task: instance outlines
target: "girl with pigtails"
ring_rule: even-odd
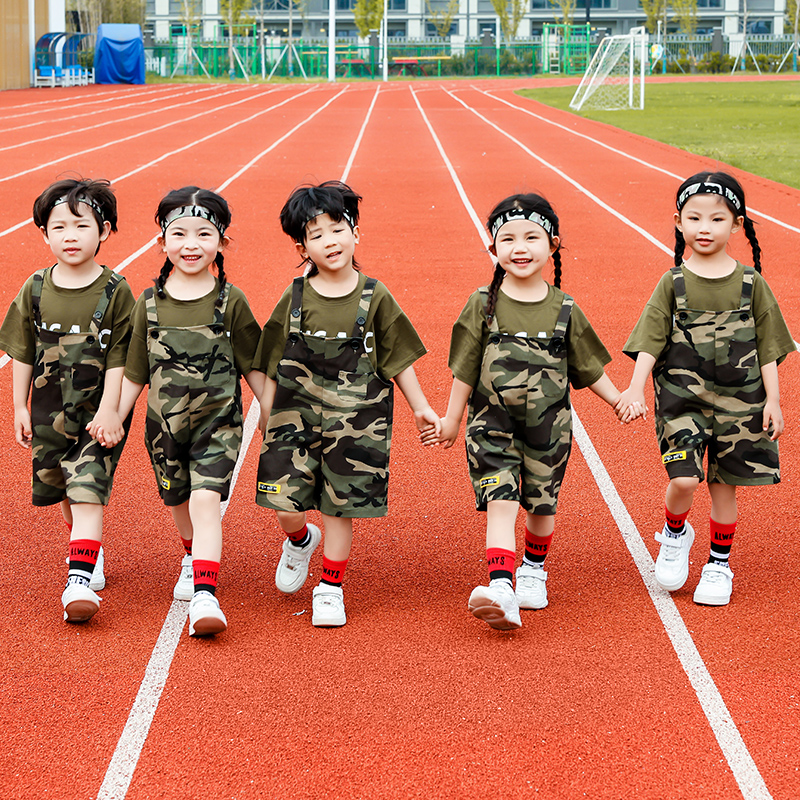
[[[710,553],[693,596],[695,604],[718,606],[730,603],[733,573],[728,562],[737,521],[736,486],[775,484],[780,480],[777,440],[785,428],[779,401],[778,364],[796,348],[771,289],[761,275],[761,252],[753,222],[747,213],[743,188],[735,178],[723,172],[701,172],[690,177],[678,188],[676,200],[674,265],[660,280],[623,350],[636,361],[633,378],[619,405],[623,412],[628,403],[644,404],[644,386],[653,373],[656,429],[662,458],[669,480],[665,501],[665,525],[655,538],[661,545],[655,566],[655,577],[660,586],[670,592],[680,590],[688,579],[690,550],[695,531],[687,520],[696,490],[705,476],[711,497]],[[752,250],[754,267],[742,265],[727,253],[728,241],[742,228]],[[707,453],[707,475],[702,464]]]
[[[242,374],[258,398],[263,391],[264,375],[251,367],[261,331],[242,292],[226,280],[223,253],[232,216],[225,200],[214,192],[192,186],[170,192],[160,202],[155,218],[162,231],[158,241],[167,258],[154,286],[141,294],[132,313],[132,339],[125,368],[119,412],[128,415],[145,384],[149,384],[145,439],[162,500],[170,509],[185,549],[179,579],[174,589],[174,599],[189,601],[190,636],[223,632],[228,624],[215,596],[222,548],[220,503],[227,498],[242,439],[242,420],[240,378]]]
[[[449,363],[454,378],[440,440],[449,449],[457,438],[465,407],[469,407],[466,434],[467,457],[478,510],[487,511],[486,546],[489,586],[478,586],[470,595],[469,608],[473,615],[501,631],[521,627],[520,609],[542,609],[548,605],[544,564],[553,536],[557,499],[571,448],[572,436],[569,387],[588,387],[614,408],[621,396],[603,369],[610,356],[573,298],[561,291],[561,243],[558,217],[543,196],[522,193],[502,200],[489,215],[487,226],[493,240],[489,250],[497,260],[492,284],[473,292],[453,327]],[[520,504],[526,511],[524,551],[514,587],[516,542],[515,527]],[[552,259],[554,270],[553,286],[547,283],[542,272]],[[624,422],[644,412],[644,406],[629,406]]]

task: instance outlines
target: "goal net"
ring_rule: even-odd
[[[644,109],[644,90],[648,51],[647,46],[648,37],[644,27],[632,28],[629,34],[605,37],[596,51],[570,103],[570,107],[578,111],[585,107],[603,110]]]

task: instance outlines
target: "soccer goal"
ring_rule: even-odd
[[[648,54],[648,37],[644,27],[631,28],[628,34],[607,37],[603,39],[593,57],[569,106],[577,111],[585,107],[603,110],[644,109],[644,93]]]

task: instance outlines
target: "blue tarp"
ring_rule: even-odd
[[[101,84],[115,84],[119,83],[138,84],[145,84],[145,63],[143,39],[140,26],[135,24],[100,24],[97,30],[94,61],[95,75],[95,82]]]

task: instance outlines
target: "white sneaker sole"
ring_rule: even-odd
[[[484,595],[480,590],[486,587],[477,587],[472,593],[469,600],[469,610],[476,618],[485,622],[491,627],[498,630],[513,630],[521,628],[521,620],[509,616],[499,603],[493,599]]]

